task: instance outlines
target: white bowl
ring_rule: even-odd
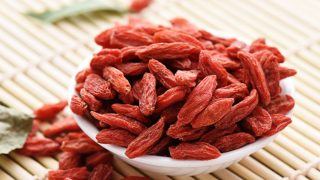
[[[128,163],[136,167],[144,170],[171,176],[189,176],[198,174],[209,173],[219,169],[225,168],[247,156],[266,146],[268,144],[278,135],[276,134],[272,136],[259,139],[255,142],[238,149],[229,152],[223,153],[219,158],[211,160],[176,160],[169,157],[156,156],[150,155],[146,155],[132,159],[129,159],[125,154],[125,148],[113,145],[106,144],[102,144],[98,143],[103,147],[111,152],[116,156]],[[82,130],[93,140],[97,143],[96,135],[99,131],[91,122],[80,116],[73,114],[73,116]],[[91,59],[91,56],[80,65],[72,78],[68,92],[69,103],[72,96],[75,92],[74,88],[75,86],[75,74],[88,66]],[[293,96],[294,90],[292,79],[288,78],[281,81],[282,94],[288,94]],[[215,32],[214,34],[223,36],[224,37],[229,37],[224,34],[219,32]],[[287,115],[291,116],[291,112]]]

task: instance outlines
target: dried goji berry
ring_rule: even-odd
[[[84,88],[84,83],[77,83],[75,86],[75,91],[78,93],[80,93],[80,90]]]
[[[142,114],[138,106],[127,104],[116,104],[116,103],[111,106],[114,111],[119,114],[121,114],[125,116],[133,118],[139,121],[144,123],[148,123],[148,119]]]
[[[34,111],[35,118],[39,120],[48,120],[53,118],[66,107],[68,103],[66,102],[68,101],[64,100],[62,101],[57,103],[49,104],[45,104],[41,107]]]
[[[82,99],[88,106],[90,110],[97,111],[102,107],[102,102],[101,102],[97,99],[93,95],[83,88],[83,89],[80,90],[80,95]]]
[[[95,74],[91,74],[87,76],[87,77],[84,84],[84,89],[85,89],[90,93],[96,97],[99,98],[107,100],[112,99],[115,97],[115,93],[111,87],[111,84],[107,81],[100,77],[99,75]]]
[[[59,169],[61,170],[72,169],[70,168],[80,167],[81,165],[81,156],[79,154],[70,152],[63,152],[59,157]]]
[[[190,159],[201,160],[207,160],[214,159],[220,156],[221,155],[218,149],[211,145],[207,143],[203,142],[190,143],[182,142],[177,146],[173,147],[169,147],[170,154],[173,159],[179,159],[186,160]]]
[[[236,40],[234,39],[227,39],[220,37],[215,36],[207,31],[203,30],[199,30],[199,31],[201,34],[201,36],[203,39],[211,41],[214,44],[221,44],[226,47],[228,47]]]
[[[88,106],[87,105],[78,95],[73,95],[71,99],[70,106],[70,108],[72,111],[74,113],[81,116],[85,114],[87,111]]]
[[[187,92],[187,88],[183,86],[179,86],[169,89],[161,95],[157,97],[156,110],[154,111],[158,113],[164,110],[166,108],[176,103],[185,99],[185,98]]]
[[[65,180],[65,178],[75,179],[78,180],[87,180],[89,176],[89,173],[86,167],[76,167],[78,168],[73,168],[65,170],[50,170],[48,173],[48,180]]]
[[[111,144],[124,147],[127,147],[136,137],[135,135],[125,130],[121,129],[102,129],[96,136],[96,138],[99,143],[106,144]]]
[[[147,64],[146,63],[136,62],[131,62],[123,64],[118,64],[114,66],[121,71],[124,75],[129,76],[135,76],[143,74],[148,70]]]
[[[143,49],[146,47],[144,46],[133,46],[129,47],[126,47],[121,49],[121,52],[120,57],[124,63],[125,62],[126,62],[134,60],[139,59],[137,55],[136,56],[136,51],[140,50],[138,49]]]
[[[88,75],[92,73],[91,69],[89,68],[87,68],[77,73],[75,77],[77,83],[83,83]]]
[[[240,82],[240,81],[231,74],[229,72],[228,75],[227,80],[229,84],[241,83]]]
[[[156,87],[156,78],[150,73],[145,73],[141,81],[140,80],[141,92],[141,96],[139,99],[139,106],[140,110],[145,116],[149,116],[150,115],[154,112],[157,100]]]
[[[288,113],[294,107],[295,103],[294,99],[289,95],[282,95],[284,96],[279,95],[272,99],[271,103],[266,107],[266,110],[271,114],[284,114],[284,115]]]
[[[244,145],[249,144],[255,142],[255,138],[251,135],[248,133],[242,132],[238,132],[240,133],[236,133],[224,136],[219,138],[213,145],[217,148],[222,152],[226,152],[234,150],[244,146]]]
[[[262,104],[267,105],[270,103],[271,99],[270,94],[265,76],[262,69],[260,64],[259,63],[255,57],[250,54],[242,51],[241,50],[238,54],[238,58],[239,58],[242,64],[242,65],[249,76],[251,82],[254,87],[258,92]]]
[[[151,0],[132,0],[130,5],[129,10],[133,12],[139,12],[143,10],[145,8],[153,1]]]
[[[110,39],[113,29],[107,29],[96,36],[95,39],[96,44],[97,44],[104,47],[104,48],[108,48],[112,47],[110,45]]]
[[[257,105],[259,100],[258,97],[257,92],[254,88],[253,90],[251,90],[250,94],[241,101],[232,107],[228,114],[227,114],[219,121],[215,124],[215,126],[216,128],[225,129],[225,128],[233,126],[233,125],[247,116],[252,112]]]
[[[199,65],[201,72],[205,75],[213,75],[211,74],[217,75],[218,82],[219,86],[223,87],[223,86],[227,85],[228,81],[227,79],[228,75],[228,73],[224,67],[218,62],[213,59],[212,56],[209,51],[205,50],[204,50],[200,52],[199,59]]]
[[[123,103],[129,104],[133,104],[135,100],[134,95],[132,87],[131,90],[128,94],[124,95],[125,94],[119,94],[118,97]]]
[[[38,130],[39,130],[40,124],[39,120],[35,119],[34,119],[32,123],[32,128],[28,136],[30,137],[35,136]]]
[[[226,49],[228,56],[230,56],[232,58],[237,58],[237,55],[238,51],[242,50],[247,51],[249,50],[247,44],[241,41],[237,40],[233,42],[232,42],[230,46]]]
[[[191,141],[199,139],[206,131],[207,129],[206,127],[202,128],[199,128],[195,129],[191,127],[191,125],[178,126],[175,124],[174,124],[170,126],[166,133],[167,133],[167,135],[175,139],[178,139],[182,141]]]
[[[125,154],[130,158],[134,158],[145,154],[157,143],[162,136],[164,132],[164,128],[165,124],[163,120],[160,119],[159,121],[144,131],[135,139],[131,142],[126,150]]]
[[[242,83],[246,84],[249,89],[251,87],[250,80],[247,73],[246,72],[244,68],[238,68],[240,69],[235,69],[237,70],[233,71],[232,75]]]
[[[297,74],[297,71],[296,70],[281,66],[279,66],[278,71],[279,69],[280,79],[284,79],[288,77],[293,76]]]
[[[188,97],[185,104],[183,106],[179,112],[178,116],[177,125],[180,126],[190,123],[203,109],[205,109],[211,100],[213,95],[213,93],[217,85],[216,79],[216,75],[211,75],[204,78],[192,91]]]
[[[19,149],[18,152],[27,156],[47,156],[55,154],[59,151],[59,144],[56,142],[50,139],[41,137],[33,136],[32,137],[28,137],[22,149]]]
[[[135,134],[139,134],[144,130],[147,128],[141,123],[140,122],[128,117],[122,115],[111,113],[100,114],[95,112],[91,111],[91,115],[96,119],[100,121],[104,122],[112,126],[124,129],[126,129],[131,132]]]
[[[148,154],[152,155],[156,155],[167,149],[172,142],[173,140],[172,138],[168,136],[164,136],[162,139],[149,150]]]
[[[153,37],[155,42],[158,43],[163,43],[180,42],[184,42],[189,43],[200,48],[200,49],[204,49],[203,45],[202,44],[199,40],[192,36],[188,34],[171,30],[162,30],[164,31],[160,31],[156,33],[155,33]]]
[[[196,53],[200,51],[201,50],[197,47],[188,43],[180,42],[176,42],[172,43],[155,43],[148,46],[142,49],[136,50],[136,54],[139,58],[144,60],[148,60],[153,58],[159,60],[169,60],[182,58],[186,58],[190,55],[194,53]]]
[[[187,69],[191,69],[191,60],[189,58],[185,58],[183,59],[178,59],[169,63],[169,66],[176,69],[181,69],[185,70]]]
[[[281,90],[279,82],[280,82],[280,76],[278,66],[279,68],[278,63],[275,56],[274,55],[270,56],[269,57],[269,58],[265,60],[262,66],[267,82],[267,83],[271,98],[276,96],[280,94]]]
[[[263,134],[263,136],[271,136],[277,133],[282,130],[292,122],[291,118],[286,116],[282,114],[271,114],[272,122],[272,126],[270,130]]]
[[[167,69],[165,65],[154,59],[150,59],[152,60],[149,60],[148,67],[150,71],[163,86],[167,88],[171,88],[177,85],[176,82],[174,74],[168,69]]]
[[[220,99],[215,99],[200,113],[198,115],[191,123],[191,124],[193,128],[198,128],[211,125],[216,123],[217,122],[228,113],[231,109],[232,103],[233,105],[234,99],[232,98],[222,98]]]
[[[199,73],[201,73],[197,70],[192,70],[186,71],[178,70],[175,74],[175,78],[177,85],[192,87],[194,87],[196,85],[196,81]]]
[[[258,43],[253,43],[255,44],[251,44],[250,48],[250,52],[252,53],[263,50],[268,50],[272,52],[277,58],[277,61],[280,63],[284,62],[285,58],[284,57],[278,49],[274,47],[267,46],[266,44]]]
[[[125,26],[119,26],[121,27],[116,27],[112,33],[110,39],[110,45],[114,47],[121,48],[131,46],[139,46],[148,45],[153,43],[153,39],[152,36],[142,31]]]
[[[195,25],[192,24],[187,20],[183,18],[175,18],[173,19],[170,20],[171,25],[172,23],[173,29],[180,31],[198,38],[199,36],[200,38],[201,34],[198,30]]]
[[[167,124],[171,124],[175,122],[177,120],[177,116],[182,106],[182,103],[179,103],[175,104],[162,111],[161,116],[162,120],[163,118],[164,120]]]
[[[214,92],[214,97],[219,98],[235,98],[233,99],[238,100],[242,99],[248,95],[249,93],[246,85],[242,83],[235,83],[227,86],[216,89],[215,94]]]
[[[219,63],[220,64],[226,69],[229,70],[234,70],[240,68],[241,66],[239,62],[231,59],[226,55],[224,54],[219,54],[221,53],[213,55],[212,56],[212,60]]]
[[[63,151],[77,153],[85,153],[83,154],[90,153],[100,151],[102,150],[102,147],[101,147],[89,138],[86,138],[82,137],[84,138],[75,139],[64,141],[62,143],[61,148]]]
[[[134,82],[132,87],[132,91],[133,97],[137,100],[139,100],[141,98],[142,94],[142,85],[143,85],[140,80],[138,80]]]
[[[111,180],[112,178],[112,166],[109,164],[100,164],[96,166],[95,166],[90,174],[88,178],[88,180]]]
[[[260,136],[266,132],[271,129],[272,121],[270,114],[264,109],[262,107],[258,106],[253,110],[253,111],[250,116],[245,119],[243,123],[243,126],[247,129],[251,131],[256,136]]]
[[[136,29],[138,29],[147,33],[151,35],[152,35],[156,32],[161,30],[165,27],[154,25],[156,24],[153,24],[148,21],[141,18],[133,17],[129,17],[128,20],[128,25]]]
[[[120,58],[110,54],[105,54],[107,55],[94,55],[90,63],[90,67],[94,70],[100,72],[107,66],[121,63],[121,59]]]
[[[239,129],[240,128],[236,125],[234,125],[230,127],[225,129],[213,129],[203,135],[199,141],[206,142],[212,144],[221,137],[227,135],[237,132]]]
[[[71,117],[69,117],[67,118],[54,123],[49,127],[43,131],[44,135],[48,137],[49,137],[65,132],[73,131],[77,131],[81,129],[80,128],[77,124],[75,120]]]
[[[121,94],[127,95],[131,90],[131,86],[129,82],[121,71],[116,68],[109,66],[108,66],[104,68],[103,73],[103,77],[109,81],[112,85],[113,89],[114,89]]]
[[[86,157],[85,162],[86,166],[92,168],[93,168],[98,165],[101,164],[112,164],[113,159],[113,155],[108,151],[104,151],[106,150],[102,151],[96,152]]]

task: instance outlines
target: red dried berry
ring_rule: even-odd
[[[163,86],[167,88],[171,88],[177,85],[176,82],[174,74],[168,69],[167,69],[165,65],[164,65],[158,61],[154,59],[150,59],[152,60],[149,60],[148,67],[150,71]]]
[[[89,109],[93,111],[97,111],[102,107],[102,103],[97,99],[90,93],[86,90],[85,89],[81,89],[80,91],[80,95],[83,101],[88,105]]]
[[[93,168],[93,169],[89,176],[88,180],[111,180],[112,178],[112,172],[113,170],[111,165],[109,164],[100,164]]]
[[[77,83],[83,83],[88,75],[92,73],[91,69],[89,68],[87,68],[77,73],[75,77]]]
[[[272,121],[272,126],[270,130],[263,134],[263,136],[271,136],[281,131],[282,130],[292,122],[291,118],[286,116],[282,114],[273,114],[271,115]]]
[[[87,77],[84,84],[84,89],[96,97],[99,98],[106,100],[112,99],[115,97],[115,93],[111,87],[111,84],[107,81],[100,77],[99,75],[95,74],[91,74],[87,76]]]
[[[148,70],[147,64],[146,63],[136,62],[129,62],[131,63],[119,64],[115,65],[115,67],[121,71],[124,75],[129,76],[135,76],[143,74]]]
[[[149,150],[148,154],[152,155],[156,155],[166,150],[172,142],[173,140],[172,138],[168,136],[164,136],[160,141]]]
[[[96,152],[86,157],[85,162],[86,166],[92,168],[93,168],[100,164],[112,164],[113,159],[113,155],[108,151],[104,150],[102,151]]]
[[[246,85],[242,83],[234,83],[236,84],[231,84],[227,86],[216,89],[215,94],[214,92],[214,97],[219,98],[234,98],[236,100],[240,100],[247,96],[249,94],[248,89]]]
[[[272,99],[271,103],[266,107],[266,110],[271,114],[286,114],[291,110],[292,110],[295,104],[295,102],[293,98],[291,96],[287,95],[281,96],[279,95]]]
[[[268,89],[268,87],[266,79],[260,64],[259,63],[255,57],[250,54],[245,52],[240,51],[238,54],[238,58],[239,58],[242,64],[242,65],[249,76],[252,84],[257,90],[259,94],[260,99],[262,103],[262,104],[267,105],[269,104],[271,100],[270,93]]]
[[[293,76],[297,74],[297,71],[296,70],[281,66],[280,65],[278,69],[279,71],[280,79],[285,79],[285,78]]]
[[[129,10],[133,12],[139,12],[141,11],[148,6],[149,6],[149,4],[153,1],[151,0],[132,0],[131,4],[130,5]]]
[[[183,58],[185,59],[180,59],[173,61],[169,63],[169,66],[176,69],[181,69],[185,70],[193,68],[191,66],[192,63],[190,59],[188,58]]]
[[[39,120],[48,120],[53,118],[66,107],[68,103],[67,102],[66,100],[60,102],[51,104],[45,104],[41,107],[34,111],[35,118]]]
[[[99,143],[106,144],[111,144],[123,147],[127,147],[136,137],[135,135],[125,130],[121,129],[102,129],[96,136],[96,138]]]
[[[117,127],[119,128],[126,129],[131,132],[135,134],[139,134],[144,130],[147,128],[141,123],[140,122],[128,117],[122,115],[111,113],[100,114],[95,112],[91,111],[91,115],[96,119],[103,122],[108,124],[111,126]]]
[[[138,106],[126,104],[116,104],[116,103],[111,106],[113,110],[117,113],[128,117],[133,118],[143,123],[148,123],[148,119],[142,114]]]
[[[213,95],[213,93],[217,85],[216,79],[216,75],[211,75],[204,78],[192,91],[189,95],[185,103],[179,112],[178,117],[178,119],[176,123],[178,126],[182,126],[189,123],[204,109],[205,109],[211,100]]]
[[[219,121],[215,124],[215,127],[221,129],[225,129],[225,128],[233,126],[233,125],[247,116],[252,112],[257,105],[259,100],[258,97],[257,92],[254,88],[250,93],[250,94],[237,104],[233,106],[232,107],[228,114],[227,114]]]
[[[176,42],[172,43],[155,43],[148,46],[142,49],[136,50],[136,54],[139,58],[144,60],[148,60],[153,58],[159,60],[169,60],[182,58],[186,58],[191,54],[199,52],[200,50],[199,48],[188,43],[180,42]]]
[[[220,99],[215,99],[191,122],[192,127],[195,128],[201,128],[199,127],[209,126],[216,123],[217,122],[227,114],[231,109],[232,103],[233,105],[234,99],[232,98],[224,98]]]
[[[64,141],[62,143],[61,148],[63,151],[77,153],[81,154],[82,153],[87,154],[85,153],[90,153],[99,151],[104,150],[100,146],[90,139],[86,137],[84,138],[75,139]]]
[[[131,86],[129,82],[125,77],[123,73],[119,70],[113,67],[109,66],[108,66],[104,68],[103,73],[103,77],[111,83],[113,88],[114,89],[121,94],[125,95],[128,94],[131,90]]]
[[[280,94],[281,90],[279,82],[280,82],[280,76],[278,66],[279,68],[278,63],[276,58],[273,54],[272,56],[269,56],[269,58],[265,60],[262,66],[267,82],[267,83],[271,98],[276,96]]]
[[[88,106],[87,105],[78,95],[73,95],[71,99],[70,106],[70,110],[71,108],[72,112],[78,115],[83,116],[87,111]]]
[[[243,132],[238,132],[240,133],[236,133],[224,136],[219,138],[213,145],[217,148],[222,152],[226,152],[234,150],[242,147],[247,144],[249,144],[255,142],[255,138],[251,135],[247,133]]]
[[[141,96],[139,99],[139,106],[140,110],[145,116],[149,116],[150,115],[154,112],[156,103],[157,102],[156,85],[156,78],[150,73],[145,73],[141,81],[140,80],[141,92]]]
[[[49,156],[55,154],[59,151],[59,144],[56,142],[50,139],[41,137],[33,136],[32,137],[28,137],[22,149],[19,149],[18,152],[27,156]]]
[[[131,142],[126,150],[125,154],[130,158],[134,158],[145,154],[157,143],[163,134],[165,125],[164,121],[160,119],[159,121],[144,131],[135,139]]]
[[[81,165],[81,156],[79,154],[70,152],[63,152],[59,157],[59,168],[60,170],[64,170],[73,168],[80,167]]]
[[[73,168],[65,170],[50,170],[48,173],[48,180],[65,180],[66,178],[80,180],[87,180],[89,176],[89,173],[86,167],[76,167],[78,168]]]
[[[54,123],[49,127],[43,131],[44,135],[48,137],[54,136],[64,132],[76,131],[80,130],[80,128],[77,124],[75,120],[71,117],[69,117],[67,118]]]
[[[127,26],[118,26],[120,27],[116,27],[113,31],[110,38],[110,45],[114,47],[121,48],[131,46],[139,46],[148,45],[153,43],[153,39],[152,36],[142,31],[137,30],[139,29],[134,29]]]
[[[196,81],[198,76],[200,72],[197,70],[192,70],[186,71],[178,70],[175,74],[175,78],[177,85],[184,86],[192,87],[196,86]]]
[[[220,137],[234,133],[240,130],[238,126],[236,125],[234,125],[230,127],[225,129],[213,129],[203,135],[199,141],[204,142],[208,142],[206,143],[212,144],[216,142]]]
[[[185,97],[187,92],[187,88],[183,86],[179,86],[169,89],[161,95],[157,97],[156,110],[157,113],[161,112],[168,107],[178,102],[179,102],[186,98]]]
[[[207,127],[199,128],[195,129],[190,126],[191,125],[180,126],[176,126],[178,125],[174,124],[170,126],[170,128],[166,131],[167,135],[175,139],[178,139],[182,141],[193,141],[198,139],[207,131]]]
[[[213,146],[209,144],[204,142],[188,143],[182,142],[184,143],[180,143],[178,146],[174,147],[169,147],[170,154],[173,159],[177,159],[186,160],[190,159],[199,160],[208,160],[217,158],[221,155],[218,149]]]
[[[256,136],[260,136],[271,129],[272,121],[270,114],[264,109],[262,107],[258,106],[253,110],[253,111],[250,116],[245,119],[243,123],[244,123],[244,127],[249,130]]]
[[[175,30],[188,34],[197,38],[201,36],[201,34],[198,30],[195,25],[192,24],[187,20],[183,18],[173,18],[175,19],[171,19],[170,22],[172,25],[174,30]]]

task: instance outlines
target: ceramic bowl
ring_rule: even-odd
[[[158,156],[150,155],[146,155],[132,159],[129,159],[125,154],[125,148],[113,145],[105,144],[99,144],[103,147],[111,152],[116,156],[126,162],[137,168],[148,171],[158,173],[165,175],[176,176],[188,176],[212,172],[230,166],[230,165],[239,161],[243,158],[255,152],[264,147],[272,141],[278,135],[276,134],[272,136],[259,139],[255,142],[233,151],[227,152],[222,154],[219,158],[211,160],[176,160],[169,157]],[[91,122],[87,120],[83,117],[73,114],[73,116],[82,130],[92,139],[97,142],[95,136],[99,131]],[[68,93],[69,101],[74,93],[75,82],[74,78],[76,73],[85,68],[89,65],[91,58],[90,56],[80,65],[72,78],[69,89]],[[293,96],[294,90],[293,83],[292,79],[288,78],[281,81],[282,94],[288,94]],[[216,32],[214,34],[226,37],[224,33]]]

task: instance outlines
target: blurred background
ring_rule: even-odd
[[[115,161],[117,177],[129,175],[144,175],[156,179],[230,179],[281,179],[286,177],[294,179],[320,179],[320,75],[320,22],[320,1],[314,0],[246,0],[242,1],[234,0],[155,0],[145,9],[138,13],[96,11],[70,17],[66,14],[59,15],[62,19],[52,23],[45,19],[47,15],[39,15],[38,12],[45,12],[78,5],[73,11],[88,11],[89,4],[79,6],[80,1],[68,0],[26,0],[1,0],[0,8],[0,100],[11,106],[27,112],[39,107],[44,103],[55,102],[61,99],[65,99],[70,77],[84,58],[92,53],[95,48],[93,37],[116,22],[125,23],[128,16],[135,16],[143,18],[157,24],[168,24],[168,20],[177,16],[186,18],[196,25],[201,28],[221,31],[235,37],[239,37],[249,42],[260,37],[265,37],[268,43],[279,48],[287,58],[286,65],[298,71],[295,81],[296,95],[295,93],[296,105],[294,112],[293,123],[270,145],[226,169],[215,172],[194,177],[169,177],[141,171],[130,166],[119,160]],[[8,155],[0,155],[0,179],[28,179],[35,176],[42,177],[48,169],[56,169],[58,165],[55,157],[45,157],[31,158],[12,153]],[[127,8],[129,1],[119,0],[116,5],[111,8]],[[114,3],[110,0],[104,0],[110,3]],[[31,16],[35,16],[43,20],[37,19]]]

